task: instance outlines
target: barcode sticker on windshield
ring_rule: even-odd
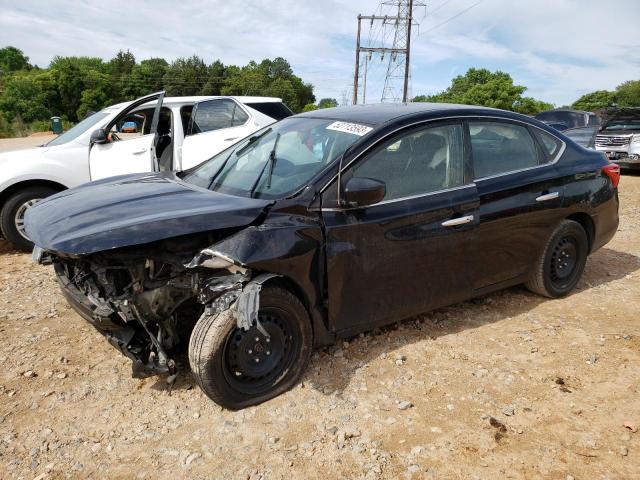
[[[370,132],[373,128],[364,125],[353,123],[348,122],[336,121],[325,128],[331,130],[347,133],[359,136],[363,136]]]

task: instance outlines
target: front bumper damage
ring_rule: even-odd
[[[153,375],[168,374],[168,381],[171,385],[176,377],[175,354],[188,344],[190,332],[201,315],[211,316],[232,308],[237,321],[237,327],[246,331],[255,325],[265,336],[269,336],[258,320],[259,296],[262,285],[277,274],[255,272],[224,254],[206,247],[185,263],[178,258],[141,258],[128,252],[113,252],[85,257],[67,257],[44,251],[36,247],[33,256],[35,261],[42,264],[53,264],[63,293],[70,305],[120,352],[132,360],[132,377],[145,378]]]

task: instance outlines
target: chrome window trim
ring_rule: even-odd
[[[362,207],[354,207],[332,208],[322,208],[321,211],[334,212],[352,210],[366,208],[370,208],[382,205],[390,204],[398,202],[411,200],[448,192],[470,188],[476,186],[475,182],[463,185],[420,194],[402,197],[394,199],[384,200],[380,202]]]
[[[560,141],[562,145],[555,157],[549,162],[544,164],[517,170],[474,179],[474,182],[506,175],[509,175],[520,172],[553,165],[557,163],[563,154],[566,148],[566,143],[563,139],[552,133],[536,125],[521,120],[489,115],[482,115],[462,116],[458,115],[432,119],[422,120],[400,127],[386,134],[364,150],[338,171],[320,190],[319,194],[323,194],[326,189],[347,169],[355,162],[371,150],[379,145],[389,137],[402,130],[420,125],[447,120],[460,120],[485,119],[500,120],[508,122],[512,122],[535,128],[545,133],[550,135]]]

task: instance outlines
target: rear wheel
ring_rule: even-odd
[[[189,347],[189,362],[196,380],[204,392],[214,401],[224,407],[234,410],[261,403],[290,389],[300,378],[309,360],[312,346],[312,330],[306,310],[300,301],[287,290],[277,287],[265,286],[260,293],[260,306],[258,317],[261,325],[269,335],[263,335],[255,324],[246,332],[237,327],[237,322],[232,309],[213,316],[203,315],[198,321],[191,335]]]
[[[552,298],[562,297],[570,292],[576,285],[580,279],[584,270],[589,249],[588,237],[583,227],[577,222],[570,220],[564,220],[552,234],[542,254],[537,263],[535,272],[526,284],[527,288],[535,293]]]
[[[24,216],[27,210],[41,200],[56,193],[57,190],[47,187],[28,187],[11,195],[6,201],[0,212],[0,228],[4,237],[19,250],[29,251],[33,249],[33,244],[29,239],[24,228]]]

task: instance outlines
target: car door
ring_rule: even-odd
[[[492,119],[471,119],[467,122],[474,170],[474,176],[480,200],[478,239],[478,269],[474,287],[476,291],[519,279],[533,268],[553,229],[558,222],[553,210],[562,207],[563,183],[554,166],[555,161],[562,153],[565,144],[558,138],[545,131],[515,121]]]
[[[217,98],[196,103],[193,108],[190,120],[182,146],[182,170],[186,170],[199,164],[257,130],[258,126],[254,125],[248,112],[238,102],[230,98]]]
[[[338,191],[337,184],[326,190],[323,199],[322,215],[326,234],[326,251],[328,308],[331,325],[335,330],[354,331],[396,320],[468,297],[472,289],[472,268],[474,256],[474,238],[477,225],[478,196],[467,169],[467,152],[464,145],[462,122],[430,124],[404,131],[381,143],[344,170],[339,181],[343,189],[348,179],[362,177],[375,179],[386,183],[386,194],[382,201],[369,207],[352,209],[331,206]]]
[[[136,100],[104,127],[108,135],[108,140],[104,143],[97,143],[90,145],[89,156],[89,163],[91,180],[96,180],[108,177],[133,173],[149,172],[158,170],[157,160],[155,151],[158,138],[157,129],[164,96],[164,92],[159,92]],[[130,133],[121,131],[123,125],[128,122],[136,123],[136,130]],[[155,100],[155,105],[145,110],[146,114],[134,113],[139,107]]]

